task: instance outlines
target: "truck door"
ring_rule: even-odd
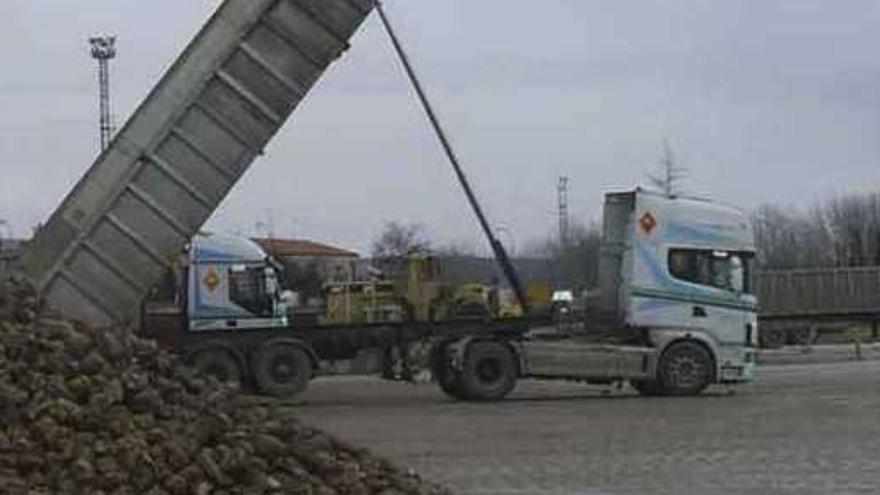
[[[709,331],[720,344],[743,344],[747,337],[745,333],[748,324],[754,329],[755,308],[756,304],[754,296],[746,292],[749,287],[747,266],[743,255],[735,252],[682,248],[671,248],[669,252],[669,273],[674,281],[664,294],[657,295],[678,301],[668,303],[667,310],[656,316],[665,315],[664,321],[653,322],[674,325],[677,317],[682,326]]]

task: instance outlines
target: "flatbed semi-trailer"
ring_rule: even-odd
[[[607,195],[601,271],[605,284],[599,289],[613,296],[602,298],[582,332],[568,335],[542,332],[541,327],[551,322],[533,318],[387,322],[369,325],[314,325],[297,320],[289,299],[279,290],[278,275],[264,250],[250,240],[220,235],[198,236],[188,251],[177,279],[176,304],[147,306],[143,328],[197,367],[272,395],[294,395],[302,391],[324,362],[355,359],[361,352],[379,353],[375,368],[361,371],[409,378],[422,366],[430,369],[441,388],[452,397],[473,401],[505,398],[520,377],[608,382],[628,381],[645,394],[695,394],[714,383],[739,383],[754,379],[754,347],[757,341],[756,301],[747,282],[754,251],[748,217],[731,208],[700,200],[670,198],[640,190]]]

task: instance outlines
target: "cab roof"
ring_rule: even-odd
[[[247,238],[223,234],[200,233],[192,240],[191,255],[193,262],[197,264],[208,263],[260,263],[266,261],[267,255],[259,245]]]

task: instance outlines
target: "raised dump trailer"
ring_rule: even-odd
[[[757,288],[760,302],[761,344],[766,347],[778,347],[788,343],[805,345],[814,342],[822,332],[855,324],[871,324],[873,331],[873,338],[877,338],[878,323],[880,319],[880,267],[855,267],[851,268],[806,269],[761,272],[757,279]]]
[[[348,41],[372,9],[372,0],[225,0],[220,7],[104,152],[61,204],[24,253],[21,267],[47,303],[69,317],[97,325],[136,320],[141,301],[175,262],[183,249],[333,61],[348,49]]]
[[[671,197],[636,190],[606,196],[598,316],[584,335],[540,335],[527,319],[447,321],[414,320],[374,325],[324,327],[296,320],[286,296],[278,290],[277,269],[263,250],[250,241],[223,238],[191,239],[328,66],[347,48],[347,41],[375,5],[372,0],[226,0],[188,48],[25,250],[21,266],[47,304],[71,317],[95,325],[137,320],[142,301],[157,288],[174,286],[164,304],[144,306],[147,329],[197,367],[245,382],[270,395],[291,395],[303,390],[323,360],[350,359],[368,349],[384,354],[384,375],[409,374],[412,349],[419,343],[429,348],[433,374],[446,394],[471,401],[505,398],[519,378],[534,377],[605,383],[627,380],[645,394],[698,394],[709,385],[748,382],[754,378],[757,303],[749,283],[755,243],[748,217],[734,208],[701,200]],[[495,238],[418,82],[412,79],[512,289],[522,296],[515,272]]]

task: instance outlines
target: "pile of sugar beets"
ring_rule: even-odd
[[[95,331],[40,314],[35,297],[25,284],[12,281],[0,294],[0,492],[12,494],[244,494],[277,493],[310,495],[329,494],[438,494],[447,492],[368,453],[300,423],[291,412],[272,401],[250,400],[209,378],[198,377],[172,356],[158,350],[152,341],[140,339],[124,328]]]

